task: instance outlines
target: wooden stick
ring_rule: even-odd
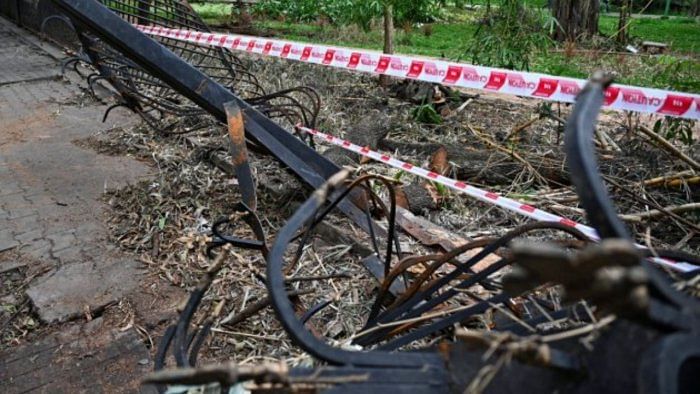
[[[644,181],[642,185],[649,187],[667,186],[676,187],[680,186],[684,184],[691,184],[700,183],[700,177],[695,172],[691,170],[687,170],[676,174],[653,178]]]
[[[640,222],[644,219],[650,219],[657,218],[668,214],[660,210],[655,209],[649,211],[631,214],[619,215],[622,220],[634,222]],[[700,203],[690,203],[677,206],[665,207],[664,210],[670,212],[677,213],[697,211],[700,211]]]
[[[609,183],[630,196],[634,200],[644,204],[652,205],[659,211],[665,214],[690,228],[700,231],[700,226],[694,223],[675,213],[668,210],[653,200],[649,200],[645,197],[640,197],[639,193],[637,193],[622,185],[617,182],[609,177],[604,176],[605,181]]]
[[[537,179],[543,184],[547,184],[547,179],[542,176],[528,161],[521,157],[518,153],[513,150],[506,149],[493,141],[487,137],[478,132],[473,128],[469,125],[466,127],[478,138],[487,145],[488,145],[503,153],[509,155],[516,160],[520,162],[527,168],[531,171],[532,175]]]
[[[251,304],[243,310],[238,313],[235,313],[235,309],[218,324],[223,325],[230,327],[232,327],[244,321],[253,316],[271,304],[271,300],[269,297],[265,297]],[[289,291],[287,296],[298,296],[313,293],[314,289],[305,289],[303,290]]]
[[[527,128],[539,120],[540,120],[540,117],[533,117],[533,118],[523,124],[517,126],[513,128],[509,134],[503,139],[503,143],[507,141],[515,135]]]
[[[664,147],[664,148],[677,157],[688,164],[697,171],[700,171],[700,164],[682,152],[667,140],[656,133],[654,131],[643,125],[639,125],[638,128],[644,134]]]

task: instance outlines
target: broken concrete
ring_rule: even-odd
[[[46,323],[63,322],[77,316],[99,312],[107,305],[115,302],[137,288],[139,276],[138,263],[126,260],[118,260],[107,264],[90,262],[69,264],[39,279],[27,290],[27,294],[35,307],[41,320]]]

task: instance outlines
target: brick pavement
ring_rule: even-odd
[[[146,178],[153,169],[131,158],[100,155],[73,142],[117,126],[128,126],[137,121],[134,115],[117,109],[110,117],[108,123],[100,123],[106,106],[86,95],[80,85],[58,76],[60,67],[56,56],[31,43],[37,40],[0,19],[0,275],[5,275],[25,265],[39,265],[48,271],[27,283],[25,293],[35,314],[47,325],[59,327],[65,343],[77,343],[78,335],[85,335],[85,312],[99,315],[105,306],[128,296],[137,299],[143,271],[132,256],[125,255],[108,241],[102,198],[106,189],[120,186]],[[70,353],[43,352],[42,341],[0,351],[0,392],[135,392],[141,375],[150,368],[148,351],[132,328],[127,334],[113,333],[114,327],[105,326],[93,336],[106,341],[84,341]],[[35,354],[41,354],[42,364],[26,368],[35,362]],[[4,277],[0,276],[0,295],[9,300],[2,286]],[[75,383],[65,381],[66,376],[77,377]],[[81,361],[99,355],[95,362]],[[118,371],[103,365],[119,365]]]

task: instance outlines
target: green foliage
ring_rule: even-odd
[[[700,92],[700,62],[695,59],[686,59],[668,55],[661,55],[654,58],[658,70],[653,77],[662,81],[666,81],[666,88],[674,90],[690,92]]]
[[[695,125],[695,121],[689,119],[685,119],[669,117],[666,117],[657,121],[654,125],[653,131],[670,141],[677,140],[688,146],[692,146],[694,141],[693,134],[693,129]]]
[[[424,104],[419,106],[418,106],[412,110],[412,116],[419,122],[427,124],[442,124],[442,118],[440,115],[431,104]]]
[[[520,0],[502,0],[498,8],[481,22],[467,51],[473,62],[486,65],[511,69],[529,70],[534,58],[548,47],[550,40],[544,28],[545,22],[543,15],[538,10],[528,7]]]
[[[450,191],[448,187],[440,183],[434,182],[432,183],[435,188],[438,195],[438,196],[442,197],[446,197],[449,195]]]
[[[440,13],[444,1],[434,0],[264,0],[254,6],[255,12],[274,18],[297,22],[312,22],[326,17],[331,23],[338,25],[354,24],[368,32],[372,25],[372,21],[380,19],[383,15],[384,4],[388,3],[394,6],[394,20],[397,25],[402,25],[407,23],[430,22],[434,21]]]
[[[532,54],[530,69],[537,72],[579,78],[586,78],[597,69],[617,73],[616,82],[625,84],[675,90],[700,94],[700,23],[690,18],[673,18],[663,21],[656,19],[632,19],[632,35],[640,40],[661,41],[671,44],[669,54],[658,56],[620,56],[603,52],[599,53],[567,55],[560,52],[536,52]],[[478,27],[477,20],[483,17],[483,11],[470,11],[449,6],[445,8],[448,19],[432,25],[432,34],[428,36],[419,29],[401,29],[402,25],[397,24],[395,48],[397,53],[413,54],[459,60],[465,53],[465,46],[477,45],[479,37],[474,34]],[[258,17],[254,22],[258,28],[274,30],[278,37],[298,41],[308,41],[336,45],[381,50],[383,41],[381,28],[366,32],[350,27],[323,27],[316,24],[285,22]],[[230,14],[231,6],[208,4],[193,4],[194,8],[210,23],[222,23]],[[600,28],[604,35],[611,35],[617,27],[617,17],[600,16]],[[691,52],[691,56],[678,55],[676,51]],[[537,8],[534,0],[527,0],[526,4]],[[493,5],[498,5],[501,0],[491,0]],[[540,10],[544,19],[548,14]],[[491,10],[496,13],[496,6]]]

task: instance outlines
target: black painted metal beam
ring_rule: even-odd
[[[329,178],[341,169],[334,163],[320,155],[300,140],[266,117],[232,92],[189,64],[174,53],[138,30],[129,23],[95,0],[52,0],[55,4],[71,18],[74,23],[94,33],[105,42],[123,54],[143,69],[161,80],[224,123],[226,123],[225,102],[236,101],[244,114],[246,137],[252,141],[265,147],[281,162],[289,168],[312,188],[318,188]],[[362,228],[368,231],[368,223],[362,211],[346,199],[337,207]]]

